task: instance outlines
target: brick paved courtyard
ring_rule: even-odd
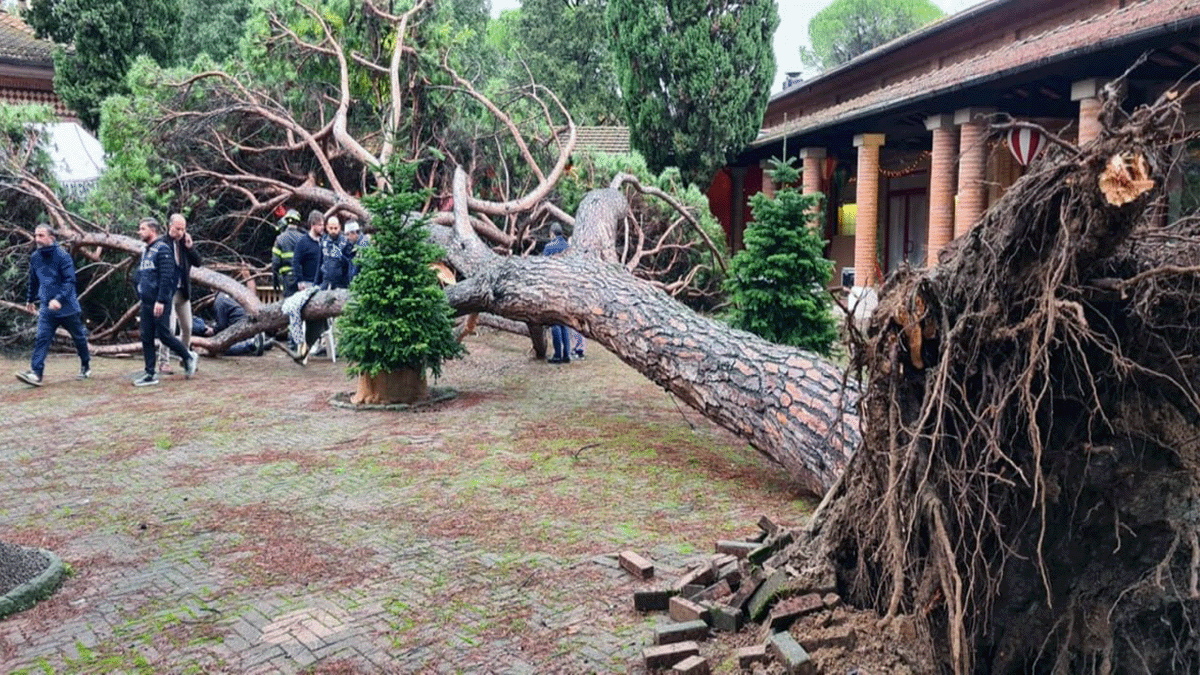
[[[75,381],[75,356],[52,355],[43,388],[29,388],[11,376],[28,362],[9,361],[0,385],[0,540],[54,550],[74,571],[53,598],[0,622],[0,672],[28,673],[642,673],[639,654],[662,615],[635,613],[631,593],[654,583],[635,580],[616,566],[615,553],[628,548],[656,560],[660,580],[711,553],[713,541],[749,534],[760,514],[797,524],[808,507],[779,472],[743,443],[716,428],[593,344],[587,360],[561,367],[531,360],[525,338],[489,332],[468,340],[469,356],[447,365],[438,384],[458,390],[456,400],[424,412],[356,412],[329,405],[332,395],[353,388],[341,365],[318,358],[302,369],[277,351],[261,358],[203,359],[195,380],[168,375],[158,387],[130,387],[140,360],[96,359],[92,381]]]

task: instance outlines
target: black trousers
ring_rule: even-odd
[[[172,308],[172,303],[164,303],[162,315],[154,317],[154,302],[142,301],[140,316],[140,332],[146,373],[153,375],[156,370],[156,355],[155,340],[158,340],[185,361],[190,357],[189,353],[182,343],[174,334],[169,325]]]

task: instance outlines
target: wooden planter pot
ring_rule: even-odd
[[[382,373],[372,376],[359,374],[357,384],[357,390],[351,402],[356,405],[371,404],[392,404],[396,403],[411,404],[428,397],[428,388],[423,368],[422,370],[404,370]]]

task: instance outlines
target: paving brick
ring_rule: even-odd
[[[780,529],[779,525],[767,516],[763,515],[759,519],[757,523],[758,527],[766,534],[770,536],[776,535]]]
[[[816,665],[807,652],[795,639],[789,632],[779,632],[772,635],[767,642],[768,650],[788,675],[816,675]]]
[[[729,584],[726,580],[721,580],[716,583],[690,596],[690,599],[697,602],[711,601],[729,596],[732,592]]]
[[[713,628],[718,631],[725,632],[737,632],[743,627],[745,620],[745,614],[739,609],[730,607],[719,603],[714,605],[710,608],[711,620]]]
[[[622,551],[618,557],[621,567],[634,576],[644,580],[654,577],[654,566],[651,561],[632,551]]]
[[[768,658],[766,645],[754,645],[737,649],[734,654],[737,660],[739,668],[744,671],[751,669],[756,664],[761,664],[766,662]]]
[[[715,571],[710,563],[706,562],[684,574],[674,583],[673,588],[680,589],[687,585],[698,585],[705,587],[715,581]]]
[[[786,629],[799,618],[825,609],[825,605],[820,595],[813,593],[781,600],[771,609],[768,620],[768,624],[771,630],[780,631]]]
[[[746,610],[748,617],[755,621],[761,620],[766,614],[772,604],[778,599],[777,595],[783,591],[791,578],[782,570],[777,570],[763,582],[748,600]]]
[[[634,591],[634,606],[635,610],[644,612],[651,611],[668,611],[670,598],[676,595],[677,591],[673,589],[653,589],[653,590]]]
[[[682,642],[667,645],[648,647],[643,650],[643,658],[646,668],[652,670],[659,670],[668,668],[689,657],[699,655],[699,646],[694,642]]]
[[[711,671],[707,660],[700,656],[691,656],[675,664],[669,671],[671,675],[710,675]]]
[[[681,622],[699,620],[707,623],[710,618],[710,613],[707,608],[697,603],[678,596],[670,598],[669,604],[668,613],[673,620]]]
[[[727,599],[725,603],[732,607],[746,611],[746,606],[749,600],[763,583],[764,579],[761,573],[757,570],[753,570],[739,585],[738,589],[731,598]]]
[[[655,645],[663,645],[687,641],[705,641],[709,634],[709,626],[704,620],[695,620],[672,623],[656,627],[654,630],[653,641]]]
[[[752,551],[761,545],[755,542],[736,540],[718,540],[715,544],[715,550],[718,552],[733,555],[739,558],[744,558]]]

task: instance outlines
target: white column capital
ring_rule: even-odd
[[[956,110],[953,117],[954,123],[960,125],[978,121],[978,118],[992,115],[996,112],[996,108],[984,107],[969,107]]]
[[[853,137],[853,147],[880,147],[885,145],[886,141],[886,134],[870,133],[868,134],[858,134]]]
[[[822,159],[826,157],[826,148],[822,147],[805,147],[800,150],[800,159]]]
[[[1102,78],[1089,78],[1072,82],[1071,89],[1071,101],[1078,101],[1089,98],[1098,98],[1101,90],[1110,81]]]
[[[924,122],[927,131],[943,130],[952,128],[955,124],[954,117],[952,114],[939,114],[926,117]]]

